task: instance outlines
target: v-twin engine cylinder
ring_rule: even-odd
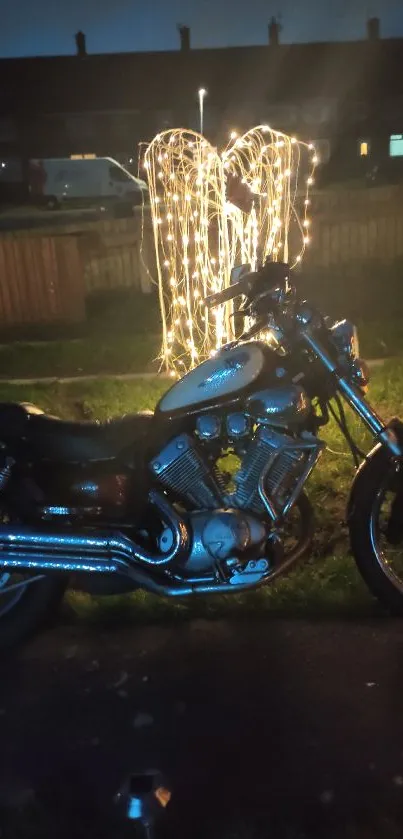
[[[188,434],[180,434],[171,440],[151,463],[151,468],[160,481],[179,500],[183,500],[191,511],[216,510],[220,508],[229,508],[241,510],[260,516],[266,516],[269,510],[272,519],[279,517],[291,506],[322,450],[324,444],[313,435],[303,431],[297,436],[277,430],[267,425],[262,425],[254,432],[244,433],[242,443],[245,450],[238,473],[234,476],[235,490],[231,492],[227,491],[221,475],[215,468],[214,461],[205,459],[199,443]],[[211,428],[215,428],[216,423],[211,423]]]
[[[200,455],[192,438],[187,433],[182,433],[171,440],[157,456],[151,462],[151,468],[155,476],[178,497],[187,501],[196,509],[215,509],[222,506],[223,498],[214,476]]]

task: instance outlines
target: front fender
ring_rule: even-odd
[[[347,505],[346,518],[348,523],[355,506],[355,500],[366,480],[367,470],[372,462],[377,458],[384,458],[386,464],[390,460],[392,456],[383,443],[378,443],[369,453],[361,464],[357,471],[352,484]],[[397,418],[393,418],[387,427],[394,433],[397,442],[403,451],[403,422]]]
[[[347,504],[346,517],[347,523],[350,519],[355,508],[355,500],[361,492],[361,490],[366,481],[367,470],[372,462],[377,458],[384,457],[386,462],[390,457],[382,444],[378,443],[369,453],[359,467],[355,475],[351,488]]]

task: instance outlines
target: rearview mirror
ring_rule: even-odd
[[[241,265],[233,267],[231,271],[230,278],[230,285],[233,285],[239,282],[240,279],[246,274],[251,272],[251,264],[244,264],[246,265]]]

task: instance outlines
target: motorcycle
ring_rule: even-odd
[[[247,265],[233,268],[229,287],[203,301],[208,308],[239,301],[234,316],[245,319],[243,334],[173,384],[160,400],[154,412],[126,416],[101,424],[68,422],[46,415],[32,404],[0,404],[1,467],[0,480],[2,522],[0,528],[0,645],[4,648],[28,636],[60,601],[70,577],[92,593],[114,594],[139,588],[167,597],[238,593],[272,582],[311,550],[313,515],[304,487],[326,446],[317,433],[334,415],[358,463],[359,452],[349,431],[343,403],[349,404],[373,435],[377,443],[356,472],[348,502],[347,517],[353,556],[362,575],[374,595],[393,612],[403,614],[403,579],[386,552],[392,548],[392,560],[403,538],[402,500],[403,425],[397,418],[386,424],[364,399],[369,377],[365,363],[359,358],[356,329],[347,321],[332,323],[299,296],[286,264],[267,262],[254,272]],[[261,341],[262,333],[270,334],[270,341]]]

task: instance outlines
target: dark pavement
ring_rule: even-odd
[[[299,839],[333,837],[397,837],[403,834],[403,623],[379,619],[367,624],[268,620],[263,623],[192,622],[175,627],[128,628],[109,632],[81,626],[60,626],[36,639],[11,660],[1,662],[0,713],[0,833],[2,839],[63,837],[119,837],[112,800],[120,784],[130,772],[155,767],[164,771],[172,784],[173,796],[161,836]]]

